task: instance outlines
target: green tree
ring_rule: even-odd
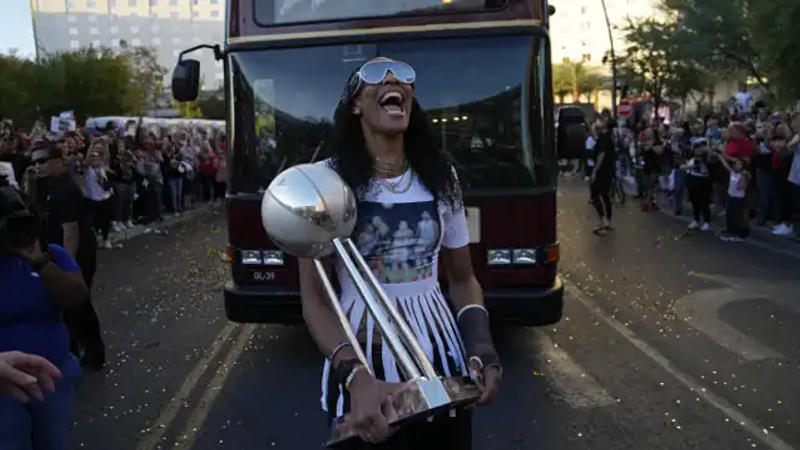
[[[782,2],[770,0],[663,0],[663,8],[674,17],[679,25],[676,29],[675,38],[683,43],[682,52],[683,59],[717,71],[743,71],[754,78],[763,87],[769,91],[769,85],[762,66],[762,56],[754,43],[761,40],[762,30],[755,30],[750,15],[751,9],[769,10],[769,5]],[[780,36],[784,39],[798,39],[782,28]],[[770,17],[770,26],[774,26],[774,21],[780,14]],[[781,3],[788,4],[793,0],[788,0]]]
[[[572,88],[570,64],[569,59],[562,63],[553,64],[553,92],[559,99],[559,103],[564,103],[566,95],[572,92]]]
[[[209,119],[223,120],[226,118],[227,110],[224,93],[221,87],[219,90],[208,92],[201,92],[198,97],[197,104],[202,112],[202,117]]]
[[[135,91],[133,110],[138,114],[144,114],[147,108],[156,108],[160,100],[165,94],[163,82],[167,70],[158,64],[154,49],[146,47],[130,47],[122,40],[121,45],[122,49],[120,56],[127,60],[131,70],[131,83]]]
[[[199,105],[197,99],[193,101],[185,102],[174,102],[175,109],[177,109],[180,117],[185,118],[203,118],[203,113]]]
[[[572,94],[573,102],[579,102],[582,94],[589,96],[604,87],[606,80],[599,68],[587,66],[582,62],[574,62],[566,58],[562,63],[553,64],[553,91],[559,98],[560,103],[563,103],[567,94]]]
[[[618,59],[617,64],[622,82],[635,92],[650,95],[656,109],[662,104],[670,86],[678,86],[676,80],[680,77],[681,69],[684,65],[680,50],[683,43],[677,37],[677,25],[671,21],[660,21],[653,18],[649,18],[635,22],[629,20],[623,31],[627,45],[623,53]]]
[[[770,84],[781,98],[788,102],[800,98],[800,85],[797,81],[800,68],[800,4],[797,0],[752,0],[748,4],[746,17],[756,39],[751,42],[758,55],[760,64],[759,69],[764,71],[769,76]]]

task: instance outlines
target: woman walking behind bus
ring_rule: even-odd
[[[407,64],[379,57],[368,62],[350,77],[336,112],[334,130],[327,147],[333,158],[322,162],[337,171],[358,197],[358,221],[354,235],[355,241],[374,241],[378,232],[388,238],[360,250],[386,292],[410,326],[439,374],[446,376],[475,375],[483,392],[479,403],[487,403],[496,395],[501,377],[499,359],[492,342],[482,291],[472,271],[464,206],[454,169],[437,145],[428,120],[414,97],[415,71]],[[323,408],[327,410],[332,424],[354,430],[362,439],[343,448],[352,449],[466,450],[471,448],[471,412],[463,411],[395,429],[388,425],[392,413],[387,408],[389,395],[401,386],[397,363],[378,333],[349,276],[340,264],[336,265],[343,310],[348,312],[354,333],[363,345],[374,376],[360,364],[340,328],[311,260],[303,259],[300,265],[301,296],[305,321],[322,354],[326,357],[323,373]],[[447,303],[437,283],[438,259],[444,259],[452,304]],[[433,242],[426,240],[430,227],[434,227]],[[409,230],[425,222],[424,230]]]
[[[610,121],[600,117],[595,124],[595,129],[598,136],[596,147],[596,162],[591,177],[590,187],[592,202],[600,217],[600,223],[594,230],[595,234],[604,235],[608,231],[614,229],[611,225],[612,213],[612,205],[610,197],[610,192],[615,175],[616,163],[616,155],[613,137],[613,125]]]

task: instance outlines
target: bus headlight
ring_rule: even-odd
[[[532,248],[514,248],[513,251],[513,265],[532,265],[536,264],[536,250]]]
[[[263,260],[262,259],[262,252],[259,250],[241,250],[240,253],[241,265],[261,265]]]
[[[512,253],[510,249],[490,249],[487,253],[487,263],[489,266],[493,266],[510,265],[512,261]]]
[[[262,253],[263,265],[268,266],[282,266],[284,263],[284,253],[279,250],[264,250]]]

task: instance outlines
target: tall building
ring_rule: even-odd
[[[553,62],[559,62],[566,58],[575,61],[583,61],[589,64],[600,65],[605,55],[610,49],[609,37],[601,0],[552,0],[551,2],[556,8],[556,14],[552,17],[550,30]],[[615,50],[621,53],[626,46],[621,31],[627,22],[627,18],[638,18],[656,16],[660,14],[656,6],[658,0],[605,0],[614,38]]]
[[[222,43],[224,31],[224,0],[31,0],[31,4],[37,55],[75,50],[90,46],[120,49],[122,45],[151,47],[155,49],[159,64],[167,70],[165,82],[169,80],[180,51],[196,45]],[[221,62],[216,62],[211,51],[198,51],[190,56],[201,61],[201,88],[205,90],[217,89],[223,82],[223,67]]]

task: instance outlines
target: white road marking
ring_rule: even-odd
[[[722,320],[719,315],[719,309],[728,304],[755,299],[749,292],[729,287],[722,288],[704,289],[682,297],[675,301],[674,307],[676,315],[690,325],[713,340],[719,345],[749,361],[756,361],[771,358],[779,359],[786,358],[783,354],[761,343]]]
[[[551,337],[541,330],[535,330],[536,337],[535,342],[539,345],[538,352],[544,364],[541,368],[548,382],[556,391],[556,397],[561,399],[574,408],[586,409],[605,406],[616,403],[609,393],[590,375],[562,349],[553,341]]]
[[[244,326],[234,345],[215,375],[206,388],[202,396],[191,413],[183,431],[176,442],[174,448],[179,449],[191,449],[199,432],[202,428],[213,405],[216,398],[221,391],[233,366],[245,348],[256,329],[256,324],[249,324]]]
[[[602,310],[586,295],[577,287],[569,286],[565,295],[573,297],[583,304],[594,314],[625,338],[634,346],[668,373],[692,391],[696,395],[702,398],[736,423],[758,440],[773,450],[796,450],[773,433],[764,433],[762,428],[758,426],[757,422],[744,414],[722,397],[716,394],[700,383],[692,376],[676,367],[673,362],[641,339],[631,330],[615,319],[609,316]]]
[[[212,342],[208,352],[198,361],[188,375],[178,391],[172,398],[162,411],[158,418],[151,424],[148,436],[139,443],[136,450],[150,450],[154,449],[175,418],[183,404],[186,401],[207,368],[210,361],[212,361],[229,336],[238,325],[234,323],[230,322],[225,325]]]

